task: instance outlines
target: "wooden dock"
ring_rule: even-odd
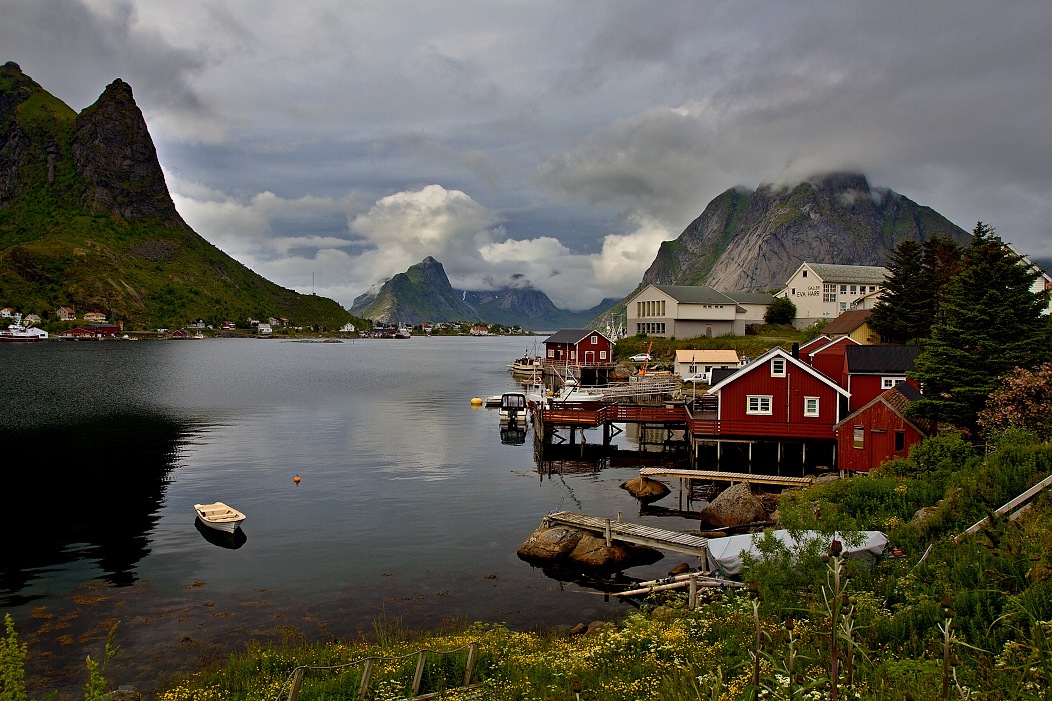
[[[546,526],[562,525],[599,534],[605,537],[608,544],[614,541],[620,541],[637,545],[644,545],[658,549],[696,556],[705,561],[707,557],[707,545],[708,539],[697,535],[655,528],[644,525],[566,511],[559,511],[547,515],[544,520]]]
[[[644,467],[640,469],[640,476],[653,477],[661,477],[698,480],[737,482],[747,481],[756,484],[803,487],[811,485],[813,477],[803,477],[781,476],[749,473],[703,470],[677,469],[662,467]]]

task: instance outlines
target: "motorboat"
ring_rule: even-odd
[[[216,502],[209,504],[195,504],[194,508],[198,518],[203,525],[218,531],[232,533],[239,528],[241,524],[246,518],[245,514],[222,502]]]
[[[517,359],[512,363],[508,365],[508,369],[515,375],[531,375],[535,373],[539,373],[543,371],[543,360],[541,356],[537,355],[531,355],[527,353]]]
[[[502,425],[511,424],[526,424],[527,420],[528,404],[526,394],[521,392],[508,392],[501,395],[501,400],[499,410],[499,420]]]

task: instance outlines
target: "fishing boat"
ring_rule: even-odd
[[[527,353],[518,358],[512,363],[508,365],[508,369],[515,375],[523,376],[532,375],[535,373],[540,373],[543,369],[543,360],[541,356]]]
[[[519,392],[509,392],[501,395],[501,400],[499,410],[499,420],[501,424],[525,424],[527,419],[527,398],[525,393]]]
[[[47,331],[35,327],[30,324],[24,326],[22,323],[21,314],[14,316],[14,322],[6,329],[0,331],[0,342],[16,342],[21,343],[42,341],[48,339],[49,335]]]
[[[216,502],[209,504],[195,504],[194,508],[198,518],[203,525],[218,531],[232,533],[239,528],[241,524],[246,518],[245,514],[222,502]]]

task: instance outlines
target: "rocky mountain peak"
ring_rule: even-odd
[[[163,176],[154,145],[142,113],[135,102],[131,86],[118,78],[108,86],[97,101],[77,115],[72,143],[72,156],[77,174],[86,182],[81,202],[91,211],[108,212],[126,220],[154,217],[169,219],[178,218]]]

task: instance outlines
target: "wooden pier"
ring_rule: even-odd
[[[640,476],[715,481],[724,481],[733,483],[746,481],[756,484],[774,485],[786,487],[799,487],[810,486],[813,481],[813,477],[798,477],[722,471],[683,469],[660,467],[644,467],[640,469]]]
[[[566,511],[559,511],[547,515],[544,520],[546,526],[561,525],[602,535],[609,544],[615,541],[647,546],[657,549],[697,556],[705,562],[707,558],[707,545],[708,539],[697,535],[655,528],[644,525]]]

